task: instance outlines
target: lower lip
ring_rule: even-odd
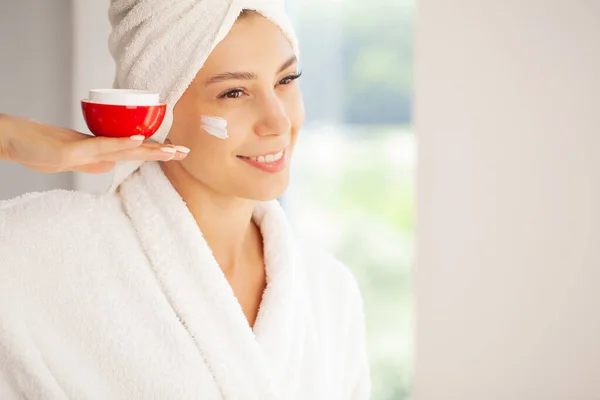
[[[285,163],[286,153],[285,150],[282,156],[279,160],[271,163],[261,163],[256,161],[250,160],[252,159],[237,157],[242,161],[243,161],[251,166],[255,167],[266,172],[272,173],[276,173],[281,172],[285,167]]]

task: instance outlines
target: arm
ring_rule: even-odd
[[[170,153],[163,152],[159,148],[166,147],[177,148],[169,144],[164,144],[144,142],[142,137],[137,140],[128,138],[118,138],[96,137],[72,130],[39,123],[27,119],[6,114],[0,114],[0,159],[19,163],[34,170],[42,172],[51,172],[76,171],[92,173],[105,173],[111,170],[117,161],[136,160],[158,160],[162,161],[181,160],[188,154],[182,152]]]

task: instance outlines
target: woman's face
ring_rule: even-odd
[[[171,142],[189,147],[191,152],[176,169],[187,173],[202,186],[221,195],[258,200],[268,200],[276,198],[284,192],[289,182],[290,160],[299,130],[304,120],[304,110],[302,96],[296,80],[298,68],[291,44],[277,26],[258,14],[251,13],[239,19],[222,42],[217,45],[189,87],[174,107],[173,124],[168,137]],[[212,136],[201,128],[201,116],[217,116],[227,120],[227,140]],[[284,160],[280,168],[273,168],[276,164],[262,168],[249,158],[275,154],[284,150]]]

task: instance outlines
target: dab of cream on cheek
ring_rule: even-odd
[[[227,130],[227,121],[223,118],[212,116],[201,116],[201,128],[211,135],[216,137],[220,139],[228,139]]]

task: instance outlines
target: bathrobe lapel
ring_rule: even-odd
[[[156,162],[147,162],[118,189],[125,209],[131,220],[166,296],[182,324],[194,340],[225,399],[278,399],[289,389],[281,386],[283,382],[291,383],[302,361],[302,347],[306,333],[306,307],[304,281],[297,266],[292,237],[285,215],[277,202],[258,203],[253,216],[263,235],[267,282],[254,331],[249,326],[241,307],[186,204],[168,180]]]

